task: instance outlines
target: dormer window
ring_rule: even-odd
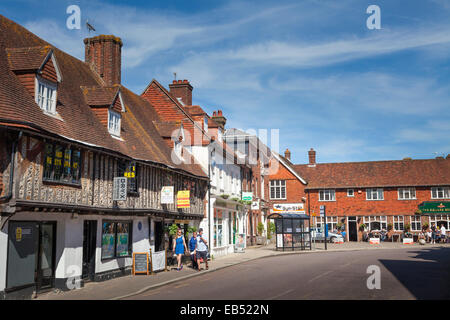
[[[57,85],[38,77],[36,77],[36,90],[35,99],[40,108],[46,112],[52,114],[56,114],[56,98],[57,90],[56,92]]]
[[[118,113],[109,109],[108,112],[108,130],[111,135],[118,137],[120,137],[121,121],[121,115]]]

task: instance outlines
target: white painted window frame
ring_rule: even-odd
[[[431,199],[450,199],[450,187],[432,187],[431,190]],[[440,194],[442,191],[442,196],[439,196],[439,192]]]
[[[52,115],[56,115],[57,90],[57,84],[53,83],[42,78],[43,77],[35,76],[35,100],[39,107],[46,113]],[[52,90],[51,93],[52,96],[49,99],[48,94],[48,90]],[[48,100],[52,101],[49,106]],[[41,87],[43,90],[41,94],[40,91]]]
[[[121,114],[117,112],[110,109],[108,109],[108,132],[112,135],[120,138],[121,126]]]
[[[398,188],[398,200],[416,200],[416,189],[414,188]],[[407,194],[408,194],[408,198],[404,196]]]
[[[270,199],[275,200],[286,200],[287,198],[286,180],[270,180]],[[274,189],[274,193],[275,197],[272,197],[272,188]],[[279,197],[277,197],[277,189],[279,189]],[[284,188],[284,197],[282,197],[283,191]]]
[[[322,189],[321,191],[320,189],[318,195],[320,203],[321,202],[325,202],[336,201],[336,198],[335,189]],[[329,199],[326,199],[327,194]]]
[[[367,188],[366,191],[366,200],[371,201],[380,201],[384,200],[384,192],[383,188]],[[373,199],[373,195],[376,194],[377,198],[378,199]],[[381,193],[381,198],[379,198],[379,197]],[[370,198],[369,196],[370,194]]]

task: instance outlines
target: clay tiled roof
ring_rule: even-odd
[[[334,188],[365,187],[430,186],[450,185],[450,159],[427,159],[425,160],[406,160],[384,161],[355,162],[341,163],[320,163],[313,167],[306,165],[292,165],[299,175],[306,179],[308,183],[305,189]]]
[[[178,169],[205,178],[205,174],[199,165],[177,165],[172,162],[169,149],[152,122],[161,120],[151,104],[147,101],[124,87],[120,86],[121,95],[126,112],[122,113],[121,140],[116,139],[111,136],[106,128],[94,114],[88,102],[103,103],[109,101],[115,89],[104,88],[105,97],[100,97],[97,91],[90,89],[83,91],[83,89],[101,87],[103,83],[97,74],[85,63],[54,47],[19,25],[0,15],[0,123],[19,124],[31,127],[41,132],[54,134],[70,140],[96,147],[113,151],[128,157],[138,160],[154,162]],[[56,111],[63,120],[44,114],[30,94],[12,71],[12,65],[20,65],[16,60],[8,58],[8,54],[16,51],[20,52],[26,47],[52,48],[63,79],[58,85]],[[32,60],[31,67],[36,65],[40,57]]]
[[[180,128],[180,123],[179,123],[175,121],[153,121],[153,122],[161,136],[164,137],[171,137],[173,132],[178,129]]]
[[[109,106],[113,103],[116,96],[119,90],[120,86],[105,87],[101,86],[92,86],[90,87],[82,86],[80,87],[85,98],[86,103],[91,106]]]
[[[46,45],[44,46],[27,47],[15,48],[7,48],[6,51],[9,65],[11,70],[17,71],[22,70],[36,70],[40,68],[51,49],[52,46]]]
[[[207,114],[206,113],[200,106],[194,105],[196,106],[184,106],[184,108],[190,115],[195,116]]]

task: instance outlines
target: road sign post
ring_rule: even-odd
[[[328,228],[326,220],[326,209],[325,205],[321,205],[320,208],[320,216],[323,216],[324,218],[324,238],[325,250],[327,250],[327,244]]]

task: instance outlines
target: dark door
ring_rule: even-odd
[[[8,229],[8,252],[7,275],[7,288],[14,288],[32,286],[34,287],[36,278],[37,253],[39,244],[39,224],[35,222],[10,221]]]
[[[160,251],[164,250],[163,243],[164,236],[163,227],[163,223],[159,221],[155,221],[155,251]]]
[[[98,221],[84,220],[83,239],[83,261],[82,278],[85,279],[94,280],[95,274],[96,244],[97,222]]]
[[[43,289],[50,288],[54,286],[55,273],[55,256],[56,240],[55,242],[56,234],[56,222],[41,222],[39,225],[39,246],[37,264],[36,278],[37,290]]]
[[[349,231],[349,241],[357,241],[357,222],[355,221],[348,221]]]

